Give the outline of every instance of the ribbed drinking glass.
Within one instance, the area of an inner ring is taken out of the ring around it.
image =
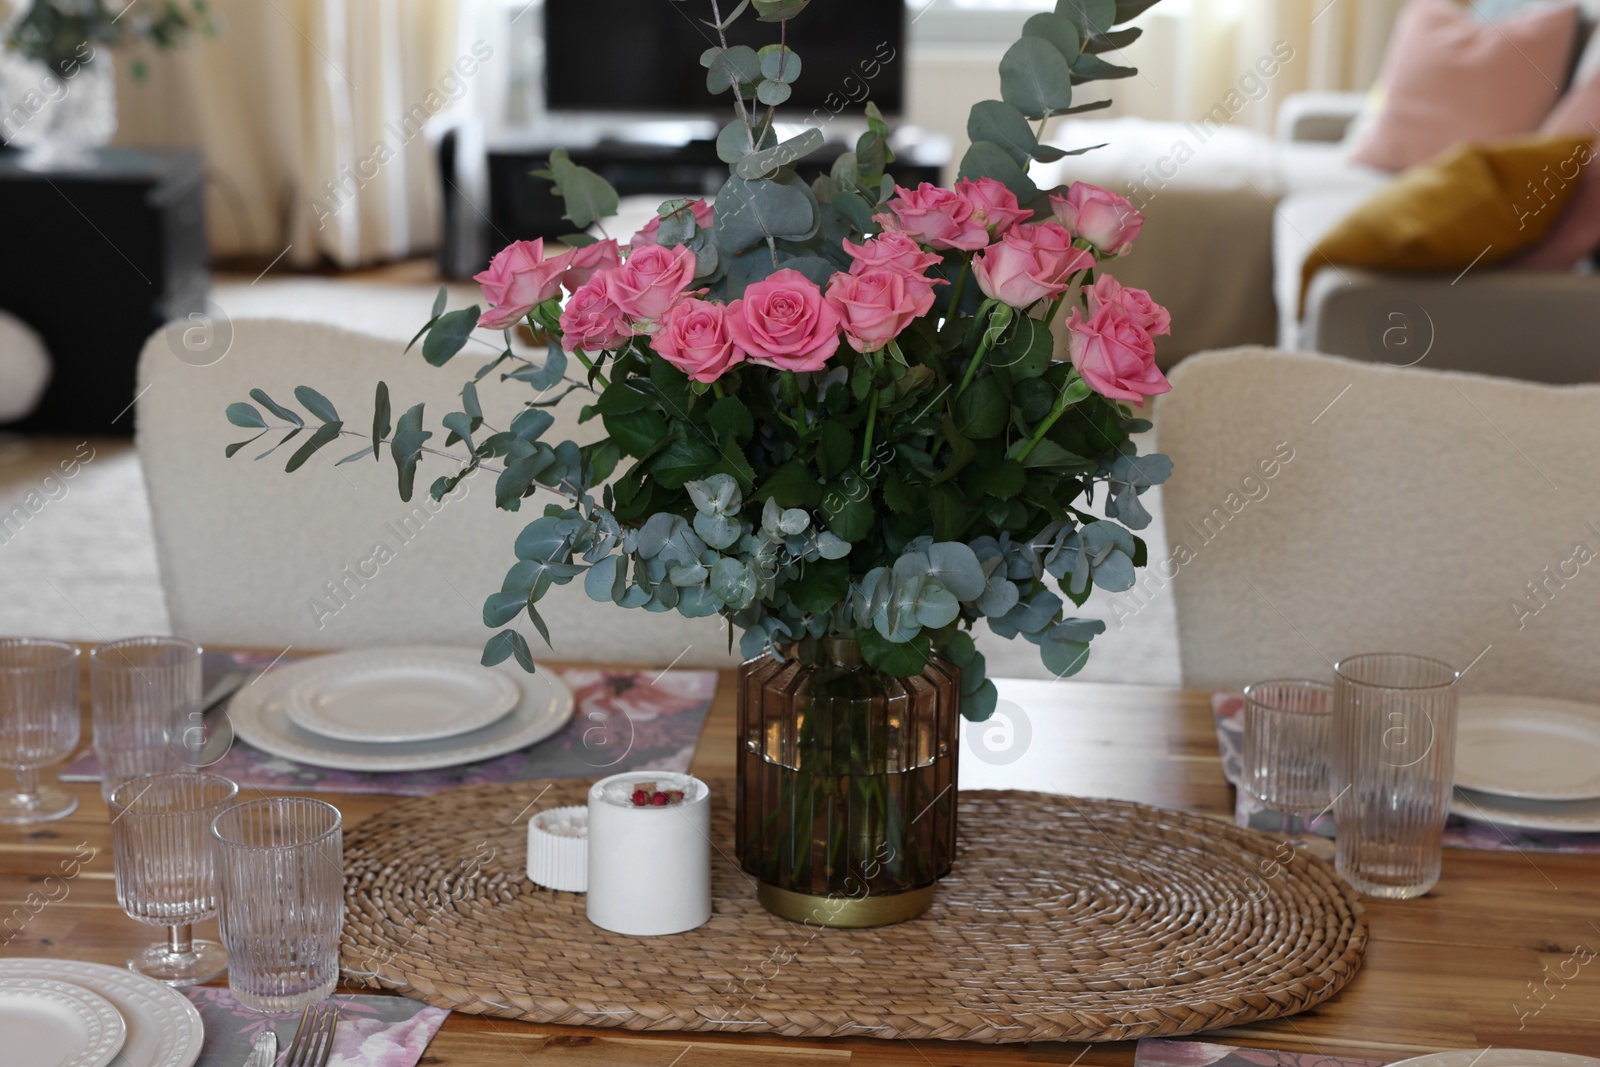
[[[231,780],[211,774],[180,772],[130,778],[114,788],[109,799],[116,890],[119,904],[134,920],[169,928],[168,942],[152,945],[128,960],[130,969],[173,986],[191,985],[214,978],[228,968],[228,956],[217,942],[192,938],[192,925],[218,914],[217,850],[209,831],[214,819],[236,801],[238,786]]]
[[[0,794],[0,824],[29,824],[62,818],[76,809],[78,799],[66,791],[39,785],[39,768],[67,759],[77,745],[80,734],[78,649],[65,643],[31,638],[0,638],[0,764],[14,769],[18,784],[14,791]]]
[[[1245,790],[1269,809],[1282,813],[1284,833],[1290,833],[1294,819],[1312,820],[1329,808],[1332,794],[1329,788],[1330,755],[1329,746],[1333,688],[1325,682],[1293,679],[1265,681],[1244,687],[1242,754]]]
[[[109,800],[112,791],[121,781],[144,775],[190,769],[183,758],[185,730],[198,714],[201,696],[201,647],[189,641],[170,637],[136,637],[100,645],[90,652],[94,740],[102,771],[102,794]]]
[[[1427,892],[1439,879],[1442,857],[1442,832],[1449,812],[1456,737],[1458,672],[1443,661],[1404,653],[1370,653],[1343,659],[1335,667],[1333,786],[1337,824],[1336,863],[1339,874],[1364,894],[1389,898],[1411,898]]]
[[[219,926],[230,955],[229,986],[235,998],[247,1007],[266,1012],[296,1012],[331,995],[339,976],[338,956],[343,910],[342,815],[333,805],[302,797],[272,797],[240,804],[219,815],[211,829],[220,846],[221,904]]]

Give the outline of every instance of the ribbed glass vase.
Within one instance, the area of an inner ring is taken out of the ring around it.
[[[807,639],[742,665],[738,698],[737,838],[743,869],[758,879],[760,900],[767,909],[790,920],[845,927],[877,926],[913,918],[930,906],[935,883],[950,871],[955,849],[960,670],[935,657],[918,677],[896,678],[865,664],[853,638]]]

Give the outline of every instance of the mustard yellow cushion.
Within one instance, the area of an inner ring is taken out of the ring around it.
[[[1314,273],[1328,264],[1407,272],[1459,272],[1474,264],[1481,267],[1499,262],[1540,241],[1579,186],[1580,167],[1590,159],[1589,136],[1535,135],[1483,145],[1461,145],[1404,172],[1320,239],[1303,266],[1301,305]]]

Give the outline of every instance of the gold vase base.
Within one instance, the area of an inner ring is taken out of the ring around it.
[[[926,912],[933,902],[935,886],[931,885],[898,893],[860,897],[801,893],[760,882],[758,886],[758,900],[764,908],[776,916],[792,921],[836,928],[864,928],[890,925],[915,918]]]

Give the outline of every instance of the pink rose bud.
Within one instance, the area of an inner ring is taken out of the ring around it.
[[[974,219],[996,238],[1001,237],[1015,225],[1032,217],[1032,211],[1020,208],[1016,196],[1002,183],[990,177],[981,177],[975,181],[963,179],[956,183],[955,191],[972,209]]]
[[[837,273],[832,276],[826,294],[826,302],[839,316],[847,342],[858,352],[867,353],[879,350],[896,337],[915,319],[927,313],[934,301],[933,285],[919,276],[911,276],[892,269],[881,268],[855,273]]]
[[[574,249],[557,258],[565,262],[565,268],[560,283],[570,293],[574,292],[600,271],[618,267],[621,263],[618,245],[614,239],[605,239],[583,247]]]
[[[986,296],[1017,308],[1026,308],[1044,298],[1058,296],[1070,287],[1074,275],[1095,265],[1092,253],[1073,245],[1071,235],[1058,223],[1018,224],[1000,241],[973,258],[972,267],[979,286]]]
[[[648,245],[659,245],[659,229],[663,218],[659,215],[654,217],[632,236],[629,246],[631,252]],[[699,228],[703,230],[711,229],[714,222],[714,211],[712,206],[701,198],[690,202],[689,207]]]
[[[743,361],[745,354],[734,342],[728,328],[728,307],[696,298],[685,298],[674,305],[662,316],[651,343],[656,352],[695,381],[713,382],[733,365]]]
[[[559,256],[549,260],[544,259],[543,240],[517,241],[507,246],[494,256],[488,268],[472,278],[479,283],[486,301],[494,306],[480,315],[478,326],[502,329],[517,323],[535,306],[559,294],[565,265]]]
[[[1075,181],[1065,197],[1055,193],[1049,197],[1054,216],[1073,234],[1086,240],[1105,256],[1117,256],[1127,253],[1142,229],[1145,217],[1125,198],[1101,187]]]
[[[849,274],[860,274],[867,270],[882,268],[922,278],[927,269],[941,262],[943,258],[936,253],[925,252],[916,240],[904,233],[889,231],[865,240],[858,246],[846,240],[841,243],[844,250],[851,255],[853,261]],[[934,284],[949,284],[940,279]]]
[[[1153,301],[1147,291],[1124,287],[1109,274],[1101,274],[1086,295],[1089,313],[1091,317],[1103,307],[1115,306],[1122,316],[1140,326],[1153,336],[1170,334],[1170,314],[1165,308]]]
[[[807,277],[794,269],[783,269],[746,288],[743,298],[728,305],[729,329],[735,343],[746,352],[750,362],[782,370],[809,371],[821,369],[838,348],[841,325],[838,314],[827,304],[819,287]]]
[[[656,245],[647,245],[633,252],[621,267],[609,273],[611,296],[625,313],[635,320],[648,321],[657,319],[677,300],[693,279],[696,267],[695,254],[683,246],[667,248]]]
[[[611,282],[615,272],[602,271],[572,294],[560,316],[560,325],[563,333],[562,346],[568,352],[579,350],[597,352],[620,348],[633,334],[626,315],[612,295]]]
[[[974,218],[972,205],[954,192],[923,182],[913,191],[896,186],[897,196],[887,203],[890,213],[873,216],[883,230],[901,232],[934,249],[974,250],[983,248],[990,243],[990,235],[983,221]]]
[[[1116,305],[1107,305],[1084,321],[1078,308],[1074,308],[1067,324],[1071,359],[1085,381],[1098,393],[1112,399],[1129,401],[1142,406],[1145,397],[1168,392],[1171,387],[1156,363],[1154,341],[1146,330],[1122,314]]]

